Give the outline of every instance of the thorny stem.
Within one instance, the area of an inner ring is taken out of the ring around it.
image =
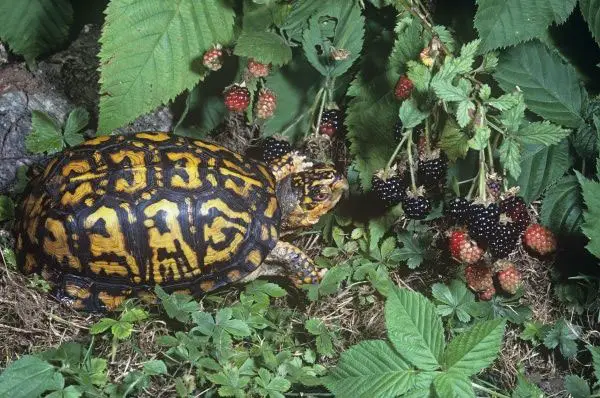
[[[485,387],[473,382],[471,382],[472,387],[478,390],[486,392],[490,394],[494,397],[501,398],[510,398],[509,396],[499,393],[486,387]]]
[[[409,167],[411,180],[411,186],[414,193],[416,193],[417,189],[415,181],[414,168],[413,164],[412,149],[413,142],[412,141],[412,129],[409,129],[406,134],[408,138],[407,148],[408,158]]]
[[[387,172],[390,168],[394,160],[398,154],[409,135],[406,131],[400,142],[395,149],[393,153],[387,163],[385,169],[386,174]]]

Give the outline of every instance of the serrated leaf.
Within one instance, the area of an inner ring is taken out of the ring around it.
[[[433,384],[438,397],[451,398],[464,398],[471,397],[475,398],[475,394],[470,381],[468,378],[461,374],[456,372],[444,372],[435,377],[433,381]]]
[[[111,328],[111,333],[118,339],[124,340],[131,336],[131,335],[133,331],[133,324],[127,322],[118,321],[112,325]]]
[[[406,232],[398,235],[398,242],[402,243],[402,246],[399,250],[399,261],[405,261],[407,265],[410,269],[414,269],[418,267],[423,262],[426,251],[426,247],[423,247],[418,240],[414,238],[410,232]]]
[[[45,152],[49,154],[56,153],[64,148],[64,144],[59,124],[54,118],[42,112],[34,110],[32,113],[31,132],[27,135],[25,143],[28,150],[33,153],[43,153]]]
[[[474,294],[468,289],[464,283],[458,280],[452,280],[449,286],[439,283],[432,284],[432,295],[439,301],[443,303],[450,311],[446,314],[440,314],[441,315],[450,315],[454,313],[461,322],[470,322],[471,317],[468,311],[474,302]],[[440,313],[440,306],[438,305],[437,309],[439,314]]]
[[[428,67],[421,63],[412,60],[407,63],[408,70],[407,70],[406,74],[413,84],[415,90],[425,93],[429,90],[429,85],[431,78],[431,71]]]
[[[152,361],[145,362],[143,367],[145,372],[148,374],[152,375],[156,375],[167,374],[167,368],[165,363],[161,360],[150,360]]]
[[[83,142],[84,138],[80,132],[86,127],[89,122],[89,114],[86,109],[81,107],[77,107],[69,113],[63,132],[64,138],[68,145],[73,146]]]
[[[272,64],[278,66],[288,63],[292,57],[292,53],[291,49],[283,40],[280,36],[274,33],[270,32],[244,31],[238,38],[234,50],[234,54],[243,57],[253,58],[259,62],[266,64]]]
[[[565,388],[572,398],[587,398],[591,396],[590,388],[587,382],[582,378],[578,376],[574,375],[567,375],[565,378]]]
[[[572,164],[572,159],[569,153],[569,143],[565,140],[558,144],[540,148],[532,155],[528,156],[524,153],[521,163],[521,173],[516,183],[520,188],[519,194],[529,203],[539,198],[544,192],[549,187],[556,183],[566,172]]]
[[[446,80],[434,80],[431,85],[431,86],[436,94],[441,100],[449,102],[454,102],[465,101],[469,99],[469,92],[458,86],[454,86],[450,81]]]
[[[82,396],[82,392],[81,392],[73,385],[72,385],[57,391],[53,391],[53,392],[45,396],[44,398],[78,398]]]
[[[65,382],[60,378],[56,378],[61,375],[56,372],[56,368],[50,364],[34,356],[26,355],[11,363],[0,375],[0,396],[15,398],[27,398],[39,396],[45,391],[60,389],[64,386],[59,381]]]
[[[491,133],[491,129],[485,125],[481,127],[477,127],[474,129],[475,133],[473,137],[468,141],[471,149],[478,150],[484,150],[488,146]]]
[[[99,132],[105,134],[168,101],[186,89],[191,89],[202,77],[197,70],[197,61],[213,43],[228,43],[233,37],[234,11],[223,2],[215,0],[198,2],[193,0],[158,1],[112,0],[106,10],[106,19],[101,37],[100,64],[100,83],[101,87],[99,125]]]
[[[112,327],[117,322],[115,319],[107,318],[102,318],[102,319],[91,326],[90,330],[90,334],[99,334],[104,332]]]
[[[520,175],[521,171],[520,158],[520,147],[518,142],[510,137],[507,137],[503,142],[499,148],[498,151],[500,155],[500,160],[503,166],[510,174],[513,178],[518,179]]]
[[[419,125],[424,120],[429,116],[429,112],[424,112],[419,109],[418,104],[413,98],[403,101],[399,109],[399,117],[402,122],[403,127],[407,129],[413,128]]]
[[[287,35],[291,38],[297,41],[301,41],[302,31],[307,27],[309,18],[322,7],[322,1],[318,0],[308,0],[300,2],[293,2],[291,10],[281,27],[282,30],[285,30]]]
[[[583,223],[580,227],[589,240],[589,242],[586,246],[586,249],[591,253],[598,258],[600,258],[600,183],[587,179],[578,172],[576,172],[580,185],[581,185],[583,197],[586,208],[583,213]]]
[[[325,386],[337,396],[344,397],[374,398],[379,397],[391,397],[401,395],[410,389],[416,376],[415,371],[410,369],[409,365],[387,342],[376,340],[368,340],[360,343],[343,352],[337,365],[328,376],[323,379]]]
[[[587,347],[588,349],[592,355],[592,361],[594,369],[594,374],[596,378],[597,382],[600,382],[600,347],[599,347],[588,345]]]
[[[534,38],[543,36],[548,26],[555,21],[561,23],[565,21],[575,7],[576,0],[508,0],[500,2],[493,0],[477,0],[478,8],[474,22],[482,41],[480,49],[482,53],[498,48],[514,45]]]
[[[133,308],[127,310],[121,315],[120,319],[121,321],[134,323],[148,318],[148,313],[144,310],[140,308]]]
[[[507,110],[517,105],[521,100],[521,93],[508,93],[504,94],[497,98],[492,98],[486,101],[487,104],[501,111]]]
[[[404,289],[394,288],[390,292],[385,304],[385,317],[389,340],[402,354],[404,358],[420,369],[427,370],[438,370],[445,344],[442,324],[434,305],[421,294]]]
[[[562,178],[546,193],[540,214],[541,222],[556,233],[568,234],[572,234],[577,232],[583,220],[583,202],[581,188],[576,176],[569,175]]]
[[[528,380],[520,373],[517,376],[517,385],[511,396],[513,398],[544,398],[544,393],[539,387]]]
[[[560,319],[546,335],[544,339],[544,345],[550,349],[559,348],[563,356],[570,358],[574,357],[577,353],[577,345],[576,341],[578,338],[575,326],[569,323],[564,319]]]
[[[472,328],[456,336],[448,345],[444,355],[444,364],[448,370],[457,372],[466,375],[474,375],[491,364],[496,358],[500,349],[504,333],[505,321],[502,319],[496,319],[475,324]]]
[[[537,122],[527,123],[521,126],[516,136],[518,140],[525,144],[542,144],[547,146],[559,143],[562,140],[570,134],[571,130],[565,129],[548,121],[543,121],[541,122]]]
[[[522,91],[528,108],[542,117],[558,124],[569,127],[577,127],[584,121],[581,117],[582,107],[587,98],[587,94],[582,87],[575,69],[570,64],[566,64],[559,55],[551,51],[542,43],[536,41],[522,44],[503,53],[494,77],[504,91],[510,92],[517,86]]]
[[[590,31],[598,44],[600,45],[600,0],[579,0],[579,6],[581,13],[583,17],[587,23]]]
[[[41,0],[23,0],[16,2],[0,2],[0,40],[9,44],[12,51],[24,56],[28,64],[32,63],[38,56],[60,47],[68,37],[69,29],[73,19],[73,10],[70,2],[66,0],[55,0],[51,1]]]
[[[323,76],[334,77],[340,76],[348,70],[359,56],[362,49],[364,32],[364,19],[356,2],[343,0],[330,0],[322,5],[319,11],[311,16],[308,28],[303,31],[303,50],[308,60]],[[330,52],[334,49],[342,49],[349,52],[348,58],[341,60],[334,60]]]
[[[444,151],[450,160],[456,160],[459,158],[464,158],[469,150],[469,139],[461,130],[457,123],[453,119],[448,119],[445,124],[441,135],[441,139],[439,144],[440,148]]]

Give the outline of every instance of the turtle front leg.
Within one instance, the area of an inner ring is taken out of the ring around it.
[[[296,151],[288,153],[277,159],[272,162],[269,166],[277,182],[281,181],[289,175],[303,171],[309,168],[313,165],[311,162],[306,161],[306,157],[300,154]]]
[[[281,241],[278,241],[276,245],[268,256],[265,262],[274,262],[284,264],[288,270],[290,277],[296,286],[304,284],[318,283],[322,279],[322,274],[315,266],[312,260],[299,248],[289,243]]]

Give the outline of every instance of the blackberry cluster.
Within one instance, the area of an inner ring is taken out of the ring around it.
[[[288,153],[291,152],[292,148],[290,144],[286,141],[282,140],[278,140],[272,137],[268,137],[263,141],[262,146],[262,157],[265,162],[270,163]]]
[[[511,196],[500,201],[500,211],[508,216],[516,226],[519,232],[520,233],[524,232],[530,223],[531,222],[531,218],[528,212],[526,204],[522,197],[516,196]]]
[[[432,208],[429,199],[424,196],[415,196],[413,197],[406,197],[402,202],[402,207],[405,215],[408,219],[421,220],[427,217],[427,215],[431,212]]]
[[[471,201],[463,197],[455,197],[448,205],[447,210],[447,214],[454,219],[456,223],[465,224],[469,218],[470,214]]]
[[[407,184],[400,176],[393,176],[385,180],[376,175],[372,176],[372,189],[376,196],[388,206],[394,206],[405,200]]]
[[[324,111],[323,111],[321,119],[320,132],[327,135],[332,136],[339,132],[343,132],[343,114],[341,110],[335,109],[329,109]]]
[[[496,231],[492,239],[490,239],[488,247],[492,255],[496,258],[506,258],[516,247],[520,233],[516,224],[510,222],[505,224],[501,223],[496,226]]]
[[[486,246],[494,235],[500,218],[500,211],[498,205],[493,203],[486,207],[482,204],[472,204],[470,210],[469,218],[467,224],[469,235],[481,245]]]
[[[436,186],[445,179],[447,171],[447,164],[445,156],[442,154],[440,157],[428,160],[419,160],[417,174],[420,184],[426,187]]]

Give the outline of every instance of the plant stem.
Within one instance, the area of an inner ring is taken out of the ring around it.
[[[510,398],[509,396],[502,394],[473,382],[471,382],[473,388],[477,389],[478,390],[486,392],[490,394],[492,394],[492,396],[500,398]]]
[[[305,112],[300,115],[294,120],[293,120],[291,124],[286,127],[280,134],[283,136],[291,129],[303,119],[307,116],[307,113]]]
[[[478,180],[479,184],[478,188],[479,194],[484,201],[486,200],[486,191],[485,187],[486,181],[486,172],[485,155],[485,151],[480,149],[479,154],[479,175]]]
[[[493,173],[494,171],[494,162],[493,153],[491,145],[491,142],[488,140],[487,150],[488,154],[488,161],[490,172]]]
[[[430,154],[431,150],[430,141],[430,134],[429,136],[430,130],[430,124],[429,118],[426,118],[425,123],[425,132],[426,150],[427,154]]]
[[[317,118],[317,123],[315,129],[314,134],[317,135],[320,129],[322,115],[326,100],[328,95],[327,96],[328,92],[327,89],[322,89],[322,94],[321,101]]]
[[[395,149],[393,153],[387,163],[385,168],[385,172],[387,172],[390,168],[394,160],[401,149],[401,148],[405,142],[408,136],[408,132],[405,132],[400,142]]]
[[[410,129],[405,133],[408,137],[407,146],[408,159],[411,181],[411,186],[413,190],[413,191],[416,195],[417,189],[415,179],[413,163],[412,150],[412,144],[413,146],[412,137],[412,129]]]

